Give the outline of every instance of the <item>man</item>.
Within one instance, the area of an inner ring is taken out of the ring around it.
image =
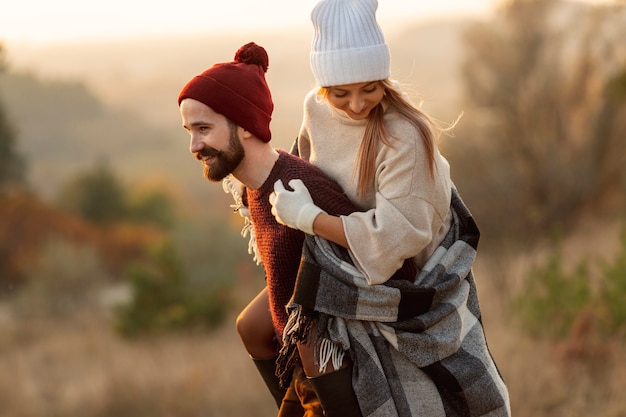
[[[275,338],[280,341],[288,318],[285,307],[292,295],[299,266],[304,238],[304,232],[277,223],[271,212],[270,196],[277,180],[293,186],[293,179],[300,179],[311,192],[315,206],[303,207],[299,214],[305,218],[313,218],[323,211],[339,215],[347,215],[355,210],[339,186],[311,164],[287,152],[273,148],[270,143],[271,133],[269,126],[273,109],[271,94],[265,79],[269,59],[265,50],[254,43],[249,43],[238,49],[233,62],[216,64],[191,80],[182,90],[178,98],[183,126],[191,135],[190,150],[204,165],[204,174],[209,181],[217,182],[225,179],[231,175],[246,187],[244,197],[254,229],[257,249],[266,274],[267,296],[263,292],[250,303],[259,314],[258,322],[263,324],[262,308],[268,301]],[[275,348],[257,348],[242,335],[242,340],[280,408],[279,416],[324,416],[320,403],[324,405],[327,415],[361,415],[351,384],[351,366],[309,380],[298,366],[294,371],[291,384],[287,391],[281,389],[276,373]],[[333,414],[330,409],[340,410]]]

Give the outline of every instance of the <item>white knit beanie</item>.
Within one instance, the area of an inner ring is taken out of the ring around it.
[[[311,15],[315,33],[312,42],[310,58],[311,69],[318,85],[325,87],[387,79],[390,75],[390,53],[381,29],[376,20],[377,0],[322,0],[314,8]]]

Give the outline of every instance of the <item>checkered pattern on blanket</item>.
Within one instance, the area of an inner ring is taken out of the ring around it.
[[[290,319],[285,332],[279,365],[284,371],[290,369],[296,359],[295,345],[297,341],[308,341],[311,316],[316,316],[318,332],[314,337],[318,361],[323,367],[329,359],[339,364],[343,354],[349,354],[353,363],[353,385],[363,415],[367,417],[452,416],[466,417],[481,416],[510,416],[510,407],[507,389],[490,353],[486,342],[472,269],[480,233],[467,207],[454,188],[451,205],[454,219],[452,227],[414,282],[392,280],[380,285],[368,285],[364,277],[352,264],[346,250],[317,236],[307,236],[295,292],[289,307]]]

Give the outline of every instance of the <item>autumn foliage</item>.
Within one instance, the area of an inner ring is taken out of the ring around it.
[[[101,225],[93,224],[79,217],[56,210],[31,194],[21,192],[10,196],[3,197],[0,201],[0,283],[3,291],[11,290],[23,283],[25,269],[36,258],[41,247],[50,239],[59,238],[77,245],[90,246],[98,251],[106,267],[113,276],[119,276],[128,262],[144,256],[146,247],[162,242],[165,238],[164,232],[152,226],[120,223]]]

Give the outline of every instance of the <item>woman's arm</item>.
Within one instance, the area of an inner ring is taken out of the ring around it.
[[[349,249],[347,239],[344,230],[342,221],[340,217],[327,214],[322,212],[315,219],[313,225],[313,232],[317,235],[325,239],[333,242],[345,248]]]

